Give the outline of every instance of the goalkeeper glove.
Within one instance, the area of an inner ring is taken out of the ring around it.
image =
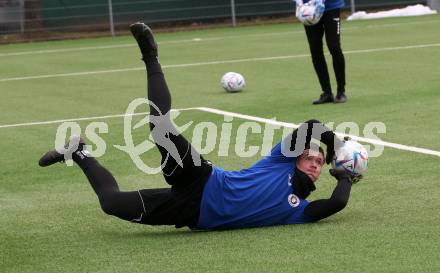
[[[338,181],[344,179],[349,179],[347,180],[353,184],[359,183],[358,182],[364,177],[361,175],[357,175],[351,174],[343,170],[330,169],[329,171],[330,175],[331,175],[337,179]]]

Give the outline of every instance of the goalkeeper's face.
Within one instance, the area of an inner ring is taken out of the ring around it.
[[[324,164],[324,156],[321,152],[313,151],[309,149],[308,149],[303,152],[303,154],[298,158],[297,163],[297,168],[303,172],[314,182],[318,179],[321,173],[322,168]]]

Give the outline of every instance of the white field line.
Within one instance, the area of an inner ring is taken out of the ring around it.
[[[203,62],[181,64],[177,64],[163,65],[162,68],[177,68],[210,65],[225,64],[247,62],[269,61],[278,60],[283,60],[288,59],[309,57],[311,54],[300,54],[296,55],[291,55],[279,56],[256,58],[248,58],[242,59],[226,60]],[[135,67],[133,68],[129,68],[106,70],[89,71],[68,73],[56,74],[41,75],[21,77],[3,78],[2,80],[0,77],[0,82],[28,80],[49,78],[78,76],[98,74],[115,73],[121,72],[136,71],[145,70],[145,67]],[[439,47],[440,43],[435,43],[433,44],[427,44],[404,46],[392,47],[378,48],[368,49],[352,50],[344,51],[344,54],[351,54],[368,53],[385,51],[404,50],[414,49],[435,47]]]
[[[438,151],[399,144],[384,141],[380,140],[366,138],[345,134],[339,133],[335,133],[341,137],[348,136],[358,141],[377,145],[381,145],[387,147],[408,151],[440,157],[440,151]],[[262,118],[231,112],[224,111],[216,109],[204,107],[200,107],[196,109],[203,111],[225,116],[236,117],[242,119],[250,120],[254,121],[291,128],[298,128],[299,125],[291,123],[282,122],[271,119]]]
[[[118,118],[126,116],[140,116],[148,114],[148,112],[139,112],[141,113],[129,114],[118,114],[101,116],[89,117],[75,118],[56,120],[47,121],[33,122],[21,123],[5,125],[0,125],[0,129],[16,127],[20,127],[35,126],[40,125],[57,124],[65,122],[74,122],[92,120],[97,120],[113,118]],[[198,110],[198,108],[183,108],[181,109],[171,109],[171,111],[181,111],[194,110]]]
[[[43,54],[58,53],[73,52],[93,50],[113,49],[120,48],[139,47],[135,42],[127,44],[120,44],[104,46],[85,47],[73,48],[60,49],[44,50],[26,51],[5,53],[0,53],[0,57],[31,55]],[[177,40],[166,41],[158,42],[159,46],[170,44],[177,44],[194,42],[195,43],[215,41],[232,39],[235,38],[252,37],[288,35],[295,34],[300,34],[304,33],[303,29],[302,31],[291,31],[281,32],[254,34],[240,35],[235,35],[215,37],[200,38],[196,38]]]
[[[109,49],[122,48],[137,47],[136,43],[130,43],[128,44],[121,44],[100,46],[57,49],[42,50],[26,51],[12,52],[6,53],[0,53],[0,57],[45,54],[59,53],[74,52],[94,50],[102,50]],[[214,41],[234,39],[238,38],[242,39],[245,37],[257,37],[276,36],[285,35],[300,34],[304,34],[304,30],[297,31],[287,31],[281,32],[263,33],[259,33],[239,35],[228,35],[216,37],[198,38],[187,39],[166,41],[158,42],[159,45],[174,44],[186,43],[195,42],[209,42]],[[428,20],[430,21],[412,22],[398,23],[390,24],[386,24],[359,26],[351,26],[342,28],[345,31],[358,30],[364,28],[366,29],[373,28],[396,27],[397,26],[418,24],[437,23],[440,21],[438,20]]]
[[[16,81],[27,80],[40,79],[51,78],[64,77],[79,76],[88,75],[101,74],[114,73],[123,72],[136,71],[145,70],[145,67],[137,67],[133,68],[125,68],[121,69],[103,70],[92,71],[76,72],[70,73],[56,74],[52,74],[42,75],[32,76],[20,77],[6,78],[0,79],[0,82]]]
[[[174,109],[170,111],[183,111],[196,110],[220,115],[233,117],[248,120],[285,127],[290,128],[299,128],[298,124],[284,122],[253,116],[210,108],[206,107],[196,107],[192,108]],[[381,145],[387,147],[418,153],[440,157],[440,151],[438,151],[399,144],[387,142],[381,140],[365,138],[357,136],[348,135],[354,139],[359,141],[376,145]],[[127,114],[117,114],[115,115],[111,115],[92,117],[75,118],[59,120],[36,122],[23,123],[6,125],[0,125],[0,129],[5,128],[20,127],[35,126],[39,125],[56,124],[68,122],[104,119],[125,117]],[[147,112],[132,114],[132,116],[146,115]],[[339,137],[347,136],[348,134],[336,133]]]
[[[96,50],[109,49],[120,48],[133,47],[137,44],[120,44],[118,45],[99,46],[91,47],[86,47],[72,48],[60,49],[40,50],[28,51],[24,51],[5,53],[0,53],[0,57],[16,56],[29,55],[47,54],[56,53],[76,52],[81,51]]]

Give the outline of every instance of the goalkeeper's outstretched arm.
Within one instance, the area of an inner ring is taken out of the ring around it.
[[[348,202],[352,185],[352,182],[350,177],[341,173],[331,173],[337,180],[337,184],[330,198],[328,199],[321,199],[310,202],[306,208],[305,207],[304,213],[314,221],[318,221],[325,218],[330,216],[340,211],[345,208]]]

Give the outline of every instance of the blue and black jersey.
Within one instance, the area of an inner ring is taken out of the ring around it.
[[[305,223],[313,220],[304,214],[304,210],[308,203],[305,199],[301,199],[294,195],[292,185],[290,184],[291,178],[294,174],[296,158],[284,156],[281,152],[281,142],[272,149],[271,153],[260,160],[250,167],[239,171],[227,171],[218,167],[213,167],[213,172],[206,184],[203,193],[200,209],[200,214],[197,228],[204,229],[221,229],[290,224]]]

